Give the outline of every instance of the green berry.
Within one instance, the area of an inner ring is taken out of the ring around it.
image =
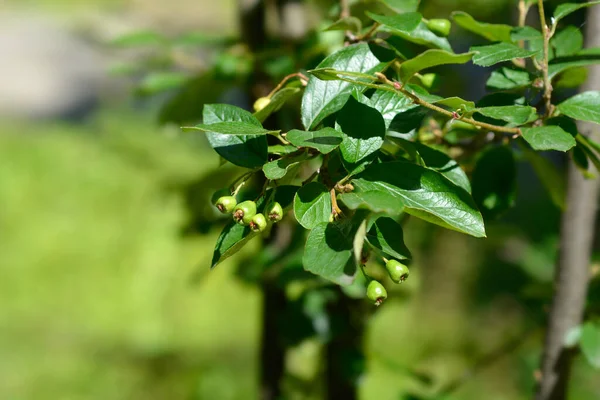
[[[376,306],[380,306],[387,297],[387,292],[384,286],[380,282],[373,280],[367,285],[367,296],[369,300],[373,301]]]
[[[451,22],[446,19],[430,19],[427,23],[427,27],[433,32],[438,35],[445,37],[449,35],[451,28]]]
[[[268,210],[269,210],[267,214],[270,221],[275,222],[279,222],[283,217],[283,210],[281,206],[278,202],[273,202],[275,203],[272,203]]]
[[[267,226],[267,221],[265,217],[262,213],[257,213],[259,214],[254,215],[251,220],[249,224],[250,227],[252,231],[257,232],[262,232]]]
[[[399,283],[404,281],[408,278],[409,274],[409,270],[407,266],[394,259],[390,259],[392,260],[387,261],[386,266],[387,271],[390,277],[395,283]]]
[[[232,212],[237,204],[237,200],[232,196],[222,196],[217,200],[216,204],[215,204],[219,211],[224,214]]]
[[[240,203],[234,208],[233,213],[233,218],[238,224],[243,225],[248,225],[256,214],[256,203],[253,201],[245,201]]]

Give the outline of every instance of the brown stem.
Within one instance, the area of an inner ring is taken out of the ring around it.
[[[552,90],[553,90],[548,70],[549,56],[549,43],[551,36],[551,34],[546,23],[545,13],[543,4],[543,0],[538,0],[538,5],[543,37],[543,58],[541,67],[543,75],[544,90],[543,97],[545,105],[545,118],[551,116],[554,108],[552,104]]]
[[[335,217],[339,216],[342,212],[338,205],[336,197],[336,193],[335,188],[332,188],[330,191],[331,200],[332,206],[332,215]]]
[[[565,334],[580,324],[583,316],[590,275],[590,259],[594,234],[600,181],[596,179],[586,179],[571,160],[569,163],[567,200],[566,209],[562,217],[560,245],[560,255],[555,275],[555,292],[550,310],[548,326],[541,365],[541,379],[537,389],[536,400],[561,400],[566,398],[573,354],[564,344]],[[591,7],[588,12],[586,39],[586,47],[600,47],[600,7]],[[600,66],[592,66],[590,70],[588,80],[582,91],[600,89]],[[578,123],[579,132],[595,140],[600,139],[600,131],[597,125],[590,123]]]
[[[295,77],[299,78],[303,85],[304,86],[306,85],[305,82],[308,82],[308,77],[300,72],[296,72],[288,75],[283,78],[279,83],[266,97],[270,98],[278,91],[284,86],[287,81]]]
[[[520,135],[521,131],[517,128],[511,128],[489,124],[475,120],[471,118],[459,116],[455,113],[449,111],[426,101],[420,98],[400,85],[389,80],[386,76],[381,73],[374,74],[381,80],[391,86],[393,91],[398,91],[411,99],[414,103],[422,106],[454,119],[462,121],[481,128],[496,132],[514,135]],[[361,84],[368,86],[368,84],[359,82]],[[380,85],[379,88],[383,88]]]

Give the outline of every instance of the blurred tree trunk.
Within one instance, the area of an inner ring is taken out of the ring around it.
[[[278,330],[278,320],[279,316],[286,305],[286,299],[285,292],[280,287],[270,280],[262,280],[261,287],[263,296],[262,305],[262,315],[260,351],[260,380],[259,399],[264,400],[275,400],[281,397],[280,383],[283,377],[285,360],[285,349],[279,337]],[[266,6],[264,0],[239,0],[239,15],[241,38],[248,46],[252,52],[259,52],[267,45],[266,20]],[[259,97],[263,95],[264,89],[270,83],[265,81],[261,66],[257,64],[253,75],[253,80],[250,84],[251,104]],[[276,236],[277,230],[273,230]]]
[[[536,400],[560,400],[566,398],[572,361],[574,350],[565,347],[564,340],[567,333],[581,323],[585,307],[585,303],[590,273],[589,265],[595,228],[599,183],[598,179],[585,179],[573,162],[569,162],[568,175],[567,207],[562,218],[559,264],[555,276],[555,293],[551,307],[541,368],[541,377],[536,396]],[[586,27],[586,47],[600,47],[600,7],[590,7]],[[595,90],[600,89],[600,66],[592,66],[587,83],[582,87],[582,91]],[[591,123],[578,123],[579,132],[596,140],[600,138],[598,126]]]
[[[367,303],[362,299],[353,299],[349,297],[338,287],[338,297],[328,310],[331,319],[332,331],[332,338],[327,344],[325,349],[326,363],[325,384],[328,400],[356,400],[358,396],[358,382],[365,369],[365,358],[363,349],[365,328],[370,312],[364,307]]]

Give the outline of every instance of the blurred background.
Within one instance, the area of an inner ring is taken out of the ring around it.
[[[240,267],[259,249],[256,241],[212,271],[208,270],[214,244],[224,222],[211,207],[209,197],[241,172],[232,166],[219,166],[219,158],[202,137],[180,133],[180,123],[197,120],[203,103],[228,102],[250,109],[252,99],[288,73],[319,58],[341,44],[340,33],[321,31],[338,18],[339,9],[333,1],[306,1],[292,19],[305,25],[297,32],[294,23],[278,27],[276,10],[266,13],[270,32],[288,28],[289,48],[276,41],[258,85],[249,85],[252,56],[240,44],[239,4],[234,0],[3,0],[0,11],[0,399],[258,399],[261,322],[261,291]],[[558,240],[559,212],[531,170],[520,161],[516,208],[489,224],[487,240],[478,240],[411,219],[404,234],[415,260],[410,281],[391,290],[389,301],[368,320],[365,339],[366,367],[360,378],[360,399],[418,399],[440,392],[439,399],[530,399],[540,352]],[[294,342],[286,351],[285,399],[321,399],[320,382],[322,343],[318,335]],[[465,10],[481,21],[514,23],[516,0],[423,0],[420,9],[426,18],[447,17],[452,10]],[[441,91],[476,101],[485,94],[486,69],[475,68],[443,81]],[[600,373],[577,357],[570,392],[573,399],[600,398]],[[459,52],[481,41],[454,26],[451,41]],[[295,121],[284,108],[278,116],[281,126],[294,126]],[[595,278],[590,296],[592,304],[598,304],[598,282]],[[574,14],[569,23],[580,27],[586,12]],[[565,160],[552,160],[561,171]]]

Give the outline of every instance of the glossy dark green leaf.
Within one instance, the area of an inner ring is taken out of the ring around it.
[[[366,15],[383,26],[394,30],[408,32],[412,31],[418,26],[422,19],[421,14],[417,12],[407,13],[398,14],[389,16],[379,15],[370,12],[366,12]]]
[[[379,111],[383,117],[387,129],[395,116],[399,113],[408,110],[408,109],[418,107],[412,101],[411,99],[398,92],[398,93],[382,90],[376,90],[373,94],[370,99],[369,105]]]
[[[314,227],[309,234],[306,242],[303,260],[304,269],[331,281],[343,285],[351,284],[357,269],[353,259],[353,243],[354,235],[344,229],[340,224],[326,223],[320,223]]]
[[[323,81],[315,77],[311,77],[303,95],[301,110],[303,126],[310,131],[325,118],[341,109],[350,96],[353,84],[338,80],[333,81],[329,80]],[[381,71],[385,66],[374,56],[365,42],[345,47],[326,58],[319,64],[317,68],[332,68],[338,70],[371,74],[377,71]],[[365,90],[361,86],[360,90]]]
[[[482,66],[490,66],[500,62],[507,61],[518,58],[527,58],[535,55],[538,51],[530,51],[513,44],[504,42],[496,44],[483,46],[475,46],[470,48],[470,51],[476,53],[473,57],[474,64]]]
[[[508,25],[498,24],[492,24],[476,21],[473,17],[466,13],[461,11],[453,12],[451,16],[455,23],[467,30],[485,38],[491,41],[495,41],[510,42],[511,40],[510,34],[513,27]]]
[[[217,240],[214,251],[211,264],[211,268],[215,267],[220,263],[234,254],[238,251],[251,239],[256,236],[256,233],[252,232],[248,226],[239,225],[233,221],[230,221],[223,230]]]
[[[276,133],[279,131],[270,131],[259,126],[257,126],[248,122],[236,121],[234,122],[222,122],[210,124],[201,124],[191,127],[185,127],[182,129],[191,130],[198,130],[207,133],[213,133],[229,135],[258,136],[272,133]]]
[[[301,92],[301,88],[291,87],[285,87],[278,91],[272,96],[268,105],[260,110],[254,113],[254,115],[260,122],[264,122],[268,116],[278,111],[287,101],[295,96]]]
[[[232,163],[239,166],[249,168],[255,168],[260,167],[267,161],[268,153],[268,146],[265,134],[255,135],[243,135],[212,132],[208,132],[207,137],[211,145],[220,156]],[[223,104],[206,104],[203,110],[203,118],[204,124],[215,124],[227,122],[242,122],[254,126],[256,130],[263,129],[260,123],[252,114],[245,110],[234,106]]]
[[[361,20],[352,16],[342,18],[330,25],[323,30],[328,31],[348,31],[358,33],[362,30],[362,24]]]
[[[343,160],[348,163],[353,164],[357,163],[379,150],[383,143],[383,139],[385,136],[385,124],[382,116],[377,110],[364,104],[358,102],[351,96],[346,104],[339,113],[336,121],[343,133],[344,139],[340,145],[340,149]]]
[[[429,29],[424,22],[421,21],[417,27],[410,31],[404,31],[383,27],[382,29],[407,41],[421,45],[446,50],[452,53],[452,49],[447,39],[443,37],[438,36]]]
[[[471,191],[471,185],[467,176],[458,163],[443,152],[426,145],[419,142],[413,142],[398,138],[391,138],[389,139],[401,146],[406,151],[409,153],[418,153],[426,167],[434,170],[440,173],[455,184],[470,193]]]
[[[392,257],[401,260],[411,259],[412,257],[410,252],[404,242],[402,226],[390,217],[380,217],[375,222],[367,234],[367,240],[370,244]]]
[[[359,191],[379,191],[393,195],[399,202],[404,204],[406,212],[433,223],[478,237],[485,237],[485,230],[482,217],[469,193],[454,184],[438,172],[412,163],[398,161],[372,165],[359,175],[352,182]]]
[[[535,108],[528,106],[499,106],[497,107],[484,107],[476,109],[478,113],[487,117],[505,121],[514,126],[518,126],[537,120],[537,113]]]
[[[367,209],[376,212],[386,213],[392,215],[399,215],[403,209],[403,203],[399,201],[396,197],[391,194],[378,190],[374,191],[356,191],[348,193],[343,193],[338,196],[339,200],[345,204],[348,208],[353,210],[358,209]]]
[[[555,57],[565,57],[575,55],[583,49],[583,34],[577,27],[569,26],[560,31],[552,38],[550,43],[554,50]]]
[[[553,150],[565,152],[575,146],[576,142],[573,136],[558,126],[539,126],[541,127],[521,128],[523,135],[523,137],[531,146],[535,150],[541,151],[546,150]]]
[[[576,3],[570,3],[562,4],[558,5],[554,12],[553,20],[554,18],[554,25],[560,20],[570,14],[582,8],[600,4],[600,1],[590,1],[592,2]]]
[[[500,69],[492,72],[492,73],[486,84],[489,88],[503,90],[509,90],[529,86],[531,83],[530,75],[527,71],[510,69],[511,68],[503,67]]]
[[[311,131],[291,130],[286,135],[286,139],[295,146],[300,147],[307,147],[317,149],[321,154],[326,154],[338,148],[343,139],[343,134],[340,132],[332,128],[324,128],[317,131]]]
[[[414,58],[404,62],[400,66],[399,78],[403,82],[408,82],[413,75],[418,72],[425,69],[441,65],[454,64],[464,64],[470,61],[473,57],[473,53],[456,54],[448,52],[444,50],[432,49],[424,52]]]
[[[583,325],[581,332],[580,343],[582,352],[589,363],[591,365],[595,368],[600,369],[600,326],[592,322],[588,322]]]
[[[499,146],[490,148],[483,152],[478,159],[474,170],[472,179],[473,191],[473,197],[484,217],[494,219],[509,209],[514,205],[516,197],[516,182],[517,172],[516,165],[512,150],[505,146]]]
[[[266,178],[271,180],[275,180],[283,178],[287,173],[290,168],[306,160],[309,156],[306,152],[298,155],[294,156],[283,157],[277,160],[269,162],[263,165],[263,168],[262,168]]]
[[[558,110],[563,114],[575,119],[600,124],[600,91],[588,91],[570,98],[558,105]]]
[[[305,229],[312,229],[319,224],[324,222],[328,222],[332,212],[331,196],[329,190],[323,184],[316,182],[312,182],[299,189],[294,198],[294,213],[297,220]]]

